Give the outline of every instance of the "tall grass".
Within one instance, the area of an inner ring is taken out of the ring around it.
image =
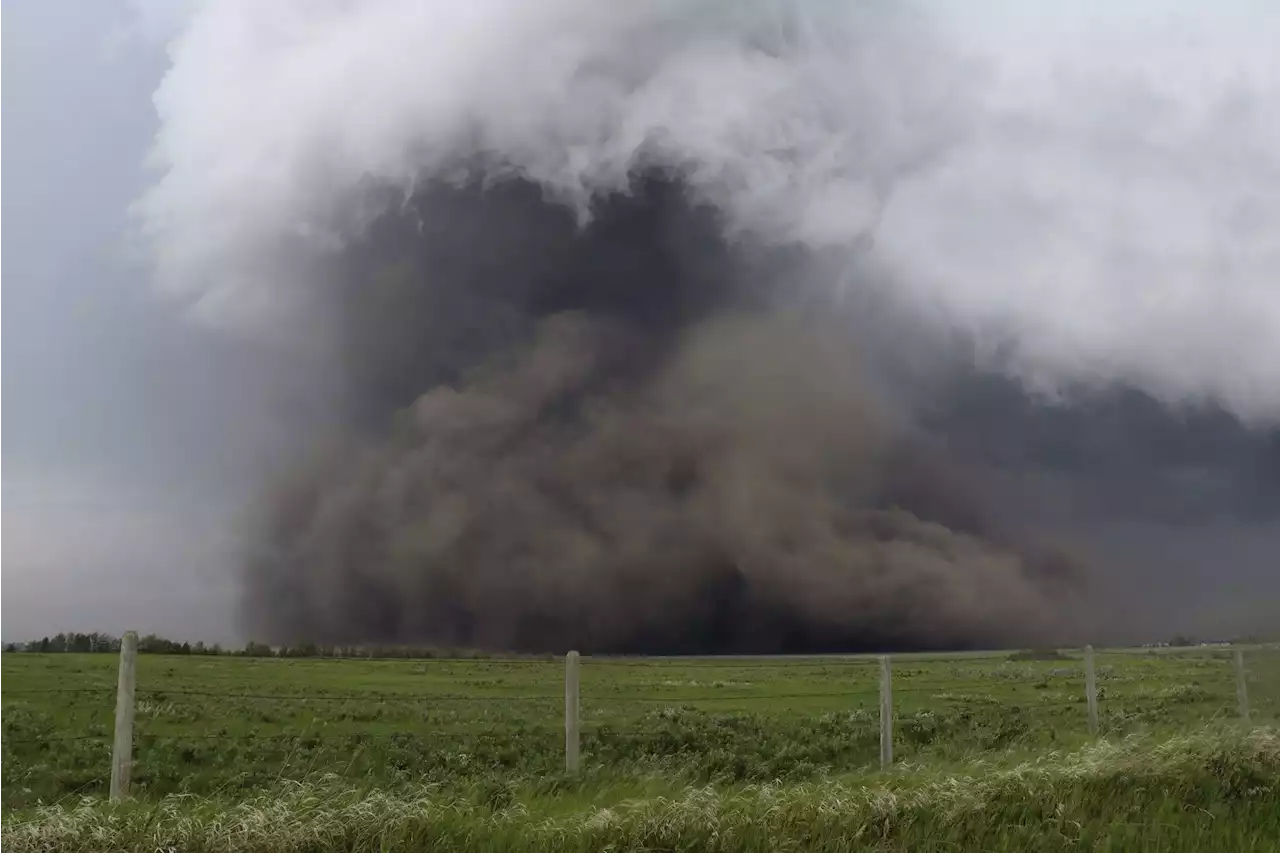
[[[563,663],[534,661],[350,661],[146,655],[140,660],[132,792],[144,801],[182,793],[231,799],[256,796],[283,780],[307,781],[329,772],[387,792],[411,791],[429,783],[451,788],[557,774],[563,765]],[[582,752],[586,766],[628,777],[659,775],[675,786],[813,781],[879,764],[878,669],[869,659],[801,659],[737,659],[585,661],[582,670]],[[1081,660],[1039,659],[1055,652],[987,655],[902,656],[894,665],[895,758],[939,766],[998,759],[1005,766],[1042,751],[1072,749],[1089,741]],[[109,775],[116,664],[108,655],[6,655],[0,771],[0,811],[7,813],[87,795],[105,795]],[[1236,680],[1231,655],[1098,653],[1101,729],[1111,738],[1134,732],[1174,734],[1236,716]],[[1250,706],[1256,723],[1280,722],[1280,654],[1249,652]]]
[[[908,766],[886,776],[837,778],[818,782],[756,784],[718,788],[695,786],[649,796],[634,796],[636,782],[610,790],[605,779],[518,785],[498,791],[480,782],[466,790],[428,786],[395,792],[355,790],[333,777],[283,785],[277,790],[234,803],[176,795],[155,802],[110,806],[96,799],[11,814],[3,826],[3,849],[10,852],[148,850],[225,853],[416,850],[650,851],[1043,850],[1273,851],[1280,848],[1280,733],[1270,727],[1245,731],[1221,727],[1167,740],[1133,736],[1003,769],[989,769],[979,764],[959,776]]]

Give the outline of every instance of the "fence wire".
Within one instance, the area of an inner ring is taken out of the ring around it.
[[[277,692],[149,682],[138,685],[134,698],[150,704],[138,707],[133,739],[136,760],[173,755],[189,744],[196,758],[212,754],[206,745],[235,745],[237,755],[278,762],[283,750],[299,750],[322,763],[346,749],[354,762],[367,745],[375,756],[399,756],[444,766],[467,751],[511,761],[512,748],[528,744],[553,753],[564,743],[562,662],[541,660],[431,659],[398,661],[419,673],[453,674],[461,663],[480,671],[508,666],[545,669],[546,678],[515,676],[511,694],[444,692]],[[582,657],[577,735],[587,754],[610,760],[702,754],[710,749],[733,750],[732,742],[765,743],[785,752],[786,726],[804,719],[811,728],[795,738],[821,738],[855,756],[870,749],[879,725],[880,662],[870,658],[639,660]],[[1077,657],[1058,659],[1015,658],[1007,655],[894,658],[892,683],[896,737],[909,748],[925,748],[936,715],[954,726],[1001,726],[1000,713],[1013,734],[1046,724],[1085,735],[1088,718],[1084,660]],[[1232,648],[1198,647],[1182,650],[1100,650],[1095,653],[1099,733],[1106,735],[1133,730],[1164,714],[1178,712],[1188,720],[1222,721],[1240,718],[1246,705],[1253,723],[1275,720],[1280,710],[1280,649],[1243,649],[1244,670],[1237,670]],[[9,689],[1,696],[18,700],[14,713],[30,714],[43,701],[56,708],[91,709],[103,717],[115,707],[114,684],[88,686]],[[31,737],[19,718],[6,714],[2,743],[10,762],[26,754],[36,762],[76,741],[111,745],[112,736],[103,732]],[[687,685],[658,683],[649,675],[660,673],[677,680],[682,672],[713,669],[743,682],[719,687],[687,677]],[[249,731],[209,731],[210,723],[238,705],[245,707]],[[371,709],[392,709],[386,717],[365,718],[337,708],[354,704]],[[750,686],[751,677],[784,681],[772,689]],[[1171,683],[1168,674],[1175,663],[1195,663]],[[185,719],[164,719],[176,706]],[[993,744],[1006,735],[987,729]],[[822,689],[803,689],[805,679]]]

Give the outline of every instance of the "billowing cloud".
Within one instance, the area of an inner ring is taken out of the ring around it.
[[[340,400],[337,433],[270,492],[245,563],[249,618],[280,635],[444,640],[530,647],[578,642],[625,648],[992,642],[1063,634],[1077,621],[1054,605],[1086,575],[1032,541],[1026,494],[1048,488],[1032,449],[1002,466],[963,440],[975,398],[936,385],[965,362],[1071,403],[1121,384],[1168,403],[1220,406],[1243,446],[1264,447],[1235,417],[1263,425],[1280,414],[1280,136],[1271,110],[1280,75],[1267,45],[1280,30],[1278,12],[1149,6],[1038,18],[1012,8],[860,3],[341,2],[201,5],[171,46],[173,65],[158,93],[157,182],[137,205],[163,287],[193,301],[198,314],[311,357]]]

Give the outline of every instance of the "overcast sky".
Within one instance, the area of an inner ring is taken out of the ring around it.
[[[217,640],[230,634],[226,516],[247,465],[247,437],[262,425],[239,391],[253,376],[238,375],[235,349],[177,318],[179,307],[157,300],[125,240],[129,206],[145,186],[143,162],[156,126],[151,95],[167,64],[161,43],[131,29],[132,15],[123,2],[6,1],[3,10],[3,393],[3,637],[20,639],[60,630],[152,630]]]
[[[298,384],[263,374],[267,359],[183,316],[188,306],[164,301],[127,238],[130,206],[157,182],[142,165],[160,129],[152,99],[170,63],[164,44],[185,14],[186,0],[5,0],[2,24],[4,323],[3,638],[20,639],[63,630],[153,631],[209,640],[233,638],[234,524],[270,456],[288,446],[282,426],[306,403]],[[879,227],[877,251],[931,302],[977,327],[998,322],[1029,332],[1031,367],[1049,363],[1059,375],[1119,375],[1176,399],[1201,393],[1220,396],[1240,414],[1273,422],[1280,409],[1276,218],[1280,184],[1275,103],[1280,77],[1273,44],[1280,25],[1274,0],[1241,0],[1220,6],[1159,0],[1041,4],[934,0],[950,33],[993,70],[1000,85],[974,89],[975,111],[955,156],[896,194]],[[260,261],[259,249],[307,224],[317,193],[342,181],[318,180],[314,168],[395,178],[407,143],[490,109],[488,127],[520,153],[535,149],[523,135],[574,117],[591,101],[566,97],[557,53],[519,48],[534,8],[516,3],[285,6],[268,0],[227,1],[195,24],[170,80],[162,148],[173,170],[150,199],[172,265],[195,281],[188,299],[236,290],[221,262]],[[555,8],[593,37],[601,22],[567,0]],[[696,151],[713,110],[701,105],[681,140]],[[886,75],[895,83],[918,70],[914,59],[888,55]],[[609,115],[666,120],[632,104]],[[886,129],[886,146],[919,123],[908,120]],[[457,85],[473,64],[475,92]],[[713,86],[701,95],[718,105],[724,94]],[[548,33],[569,28],[548,12]]]

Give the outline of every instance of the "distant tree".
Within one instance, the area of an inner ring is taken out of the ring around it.
[[[138,648],[139,653],[156,654],[182,654],[182,644],[154,634],[149,634],[139,639]]]
[[[305,643],[298,646],[293,647],[292,652],[292,656],[296,657],[311,658],[319,656],[319,649],[314,643]]]
[[[250,640],[243,649],[242,654],[249,657],[270,657],[275,655],[271,647],[265,644]]]
[[[1182,634],[1175,635],[1168,644],[1173,647],[1188,647],[1195,644],[1192,639]]]
[[[44,637],[37,641],[31,641],[24,644],[18,644],[23,650],[50,653],[87,653],[94,650],[93,645],[93,635],[80,633],[60,633],[50,637]]]

